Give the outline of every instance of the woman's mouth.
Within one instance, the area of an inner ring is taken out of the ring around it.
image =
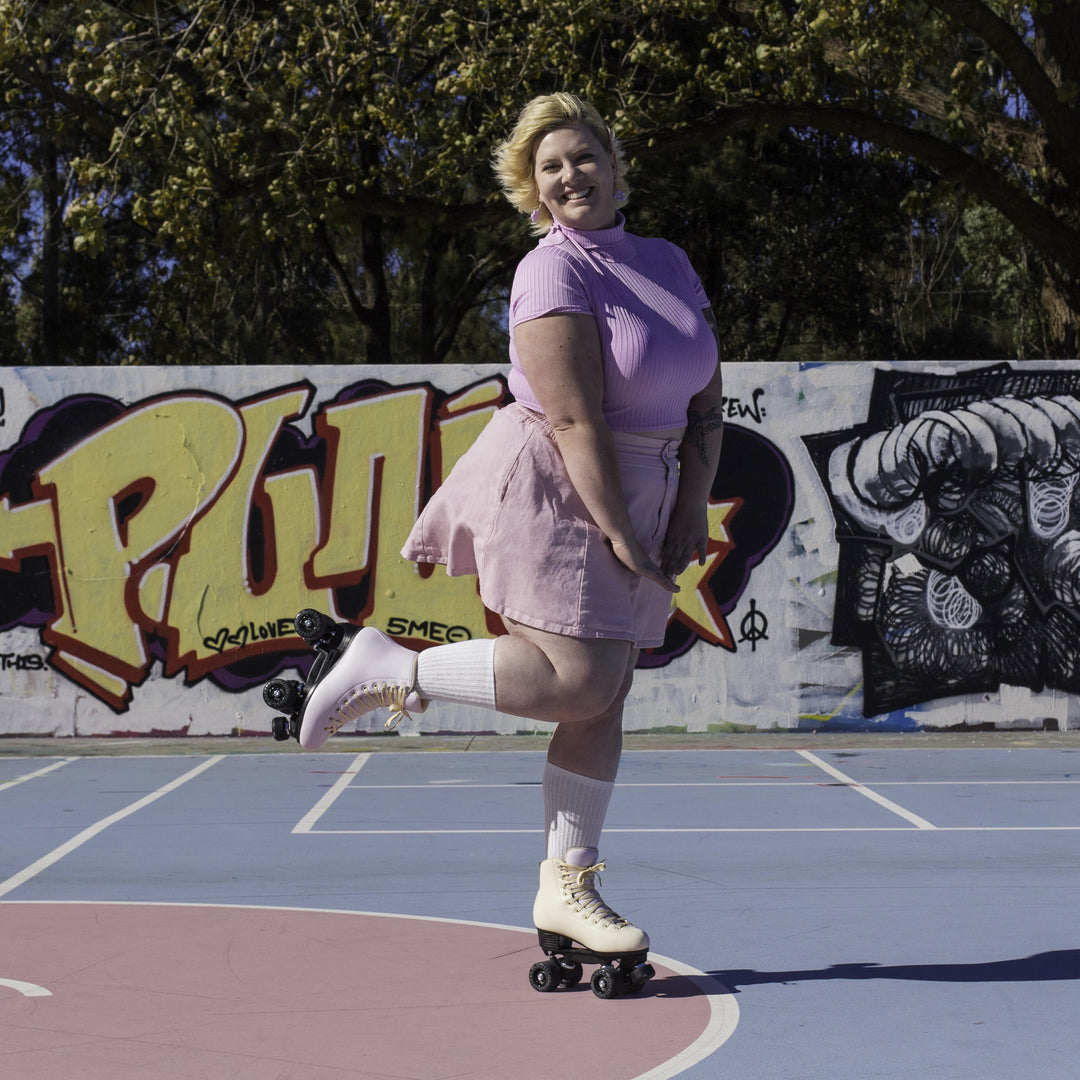
[[[584,200],[590,195],[593,190],[592,186],[578,191],[568,192],[563,198],[563,202],[575,202]]]

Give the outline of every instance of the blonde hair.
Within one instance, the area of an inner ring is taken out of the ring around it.
[[[579,126],[588,128],[615,158],[615,182],[625,193],[629,190],[625,181],[626,164],[621,147],[595,107],[573,94],[558,92],[534,98],[524,106],[509,137],[496,146],[493,155],[493,168],[505,197],[520,213],[529,214],[539,207],[539,218],[532,226],[533,235],[544,235],[554,222],[547,208],[540,204],[538,189],[534,177],[535,149],[540,139],[551,132],[562,128]]]

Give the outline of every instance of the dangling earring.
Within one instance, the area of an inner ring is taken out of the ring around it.
[[[532,224],[537,224],[540,219],[540,215],[541,211],[539,206],[538,206],[530,213],[529,218]]]

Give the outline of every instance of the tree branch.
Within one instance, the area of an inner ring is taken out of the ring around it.
[[[352,281],[342,265],[330,240],[325,224],[322,220],[316,220],[315,225],[315,234],[317,242],[326,260],[346,299],[349,308],[359,324],[366,327],[372,323],[372,314],[363,304],[352,285]]]
[[[928,0],[932,5],[955,19],[984,41],[999,57],[1013,75],[1027,100],[1041,116],[1049,142],[1076,162],[1075,148],[1080,142],[1080,129],[1074,111],[1059,99],[1057,86],[1014,28],[979,0]]]
[[[14,78],[16,82],[36,90],[44,100],[68,111],[79,119],[94,136],[107,139],[110,137],[115,125],[112,121],[105,119],[98,113],[88,108],[86,99],[73,95],[59,85],[49,75],[42,75],[31,67],[16,61],[9,61],[7,70]]]
[[[339,194],[343,204],[352,213],[399,219],[419,220],[438,224],[443,231],[454,233],[505,222],[516,215],[514,209],[501,200],[497,203],[482,202],[457,204],[449,207],[445,201],[417,197],[394,197],[374,191],[358,190],[355,195]]]
[[[514,251],[510,253],[491,252],[476,261],[455,295],[444,303],[442,323],[433,345],[433,353],[437,362],[443,362],[453,343],[462,322],[481,294],[491,283],[504,275],[515,265],[520,253]]]
[[[703,134],[722,137],[771,126],[816,129],[857,138],[920,160],[946,178],[961,185],[1003,214],[1038,250],[1068,272],[1075,279],[1080,279],[1080,231],[966,152],[928,133],[917,131],[858,110],[812,104],[756,103],[719,109],[704,123],[672,133],[654,132],[625,139],[628,148],[652,138],[668,152],[681,146],[700,146]]]
[[[1009,154],[1027,169],[1033,170],[1045,164],[1042,154],[1042,146],[1045,140],[1044,134],[1032,124],[1000,114],[990,117],[969,106],[962,106],[959,114],[971,130],[995,139],[998,146],[1005,146],[1010,139],[1022,147],[1020,154]],[[891,92],[891,97],[897,102],[942,122],[947,121],[951,98],[937,86],[917,84],[912,86],[900,86]]]

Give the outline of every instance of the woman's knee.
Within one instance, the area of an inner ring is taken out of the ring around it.
[[[582,720],[594,718],[620,708],[630,690],[633,679],[633,668],[629,666],[626,655],[611,655],[604,650],[597,650],[587,663],[575,667],[573,676],[568,679],[564,687],[561,720]]]
[[[619,703],[628,691],[636,651],[630,642],[608,639],[579,639],[548,633],[510,622],[509,648],[496,652],[496,681],[505,686],[526,676],[524,687],[512,701],[509,689],[499,696],[500,708],[513,704],[509,711],[551,722],[581,720],[600,715]]]
[[[597,674],[581,683],[569,686],[564,698],[561,720],[583,720],[599,716],[610,711],[618,703],[620,687],[605,676]]]

